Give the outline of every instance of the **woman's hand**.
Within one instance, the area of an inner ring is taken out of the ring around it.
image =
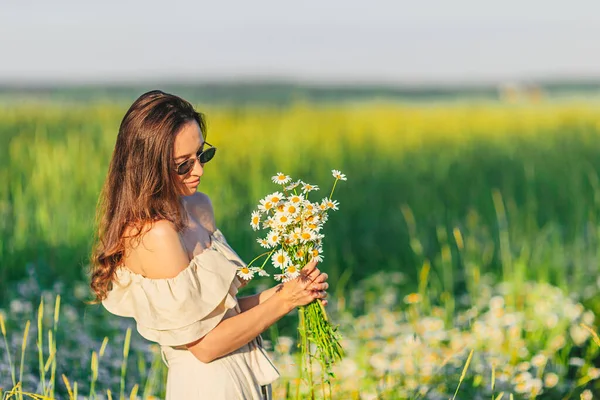
[[[327,282],[328,275],[322,272],[316,267],[317,261],[311,261],[300,271],[300,276],[287,282],[281,284],[278,290],[280,294],[288,305],[290,310],[297,307],[306,305],[317,299],[322,299],[325,306],[327,303],[326,299],[327,295],[326,290],[329,286]]]

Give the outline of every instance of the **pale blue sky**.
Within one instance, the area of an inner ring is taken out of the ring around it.
[[[428,1],[365,1],[331,0],[290,2],[282,0],[232,1],[146,1],[108,0],[94,3],[80,0],[0,0],[0,82],[115,82],[163,79],[171,81],[193,79],[203,81],[219,79],[288,78],[301,81],[322,82],[456,83],[554,77],[600,77],[600,1],[586,0],[557,1],[519,0],[487,1],[466,0]]]

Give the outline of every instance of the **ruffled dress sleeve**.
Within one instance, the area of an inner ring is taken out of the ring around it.
[[[244,263],[227,244],[221,232],[217,230],[212,236],[211,246],[193,258],[187,267],[174,277],[165,279],[150,279],[122,267],[118,269],[111,289],[102,304],[110,312],[119,316],[135,318],[139,334],[150,341],[169,346],[180,346],[198,340],[212,330],[223,318],[228,310],[238,307],[236,295],[241,282],[236,277],[237,268]]]

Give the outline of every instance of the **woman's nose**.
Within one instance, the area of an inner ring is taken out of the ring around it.
[[[201,176],[203,175],[203,164],[197,159],[196,158],[192,171],[192,175]]]

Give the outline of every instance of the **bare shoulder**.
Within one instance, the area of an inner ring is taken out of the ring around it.
[[[132,241],[127,248],[124,264],[132,271],[151,279],[159,279],[172,278],[187,267],[189,263],[188,257],[173,223],[165,220],[161,220],[144,227],[140,241]]]
[[[195,194],[187,197],[186,200],[190,213],[192,213],[197,220],[201,223],[203,227],[211,232],[215,230],[216,226],[214,214],[214,210],[210,198],[205,193],[197,192]]]

